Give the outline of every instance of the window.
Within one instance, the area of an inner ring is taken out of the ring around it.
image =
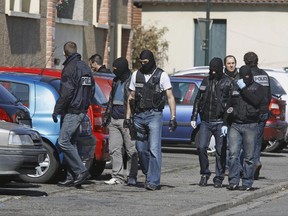
[[[211,59],[213,56],[217,56],[223,59],[226,55],[226,20],[213,20],[213,22],[210,30],[209,39],[209,58],[207,59]],[[205,50],[202,49],[203,45],[203,39],[201,35],[200,26],[196,18],[194,21],[195,27],[194,56],[194,65],[196,66],[200,66],[204,65],[205,61]]]
[[[30,18],[39,19],[41,18],[40,13],[40,0],[6,0],[5,3],[5,13],[10,16],[14,16]]]
[[[108,2],[106,2],[102,0],[93,0],[93,18],[92,22],[95,27],[100,28],[107,29],[109,28],[108,21],[109,13],[108,15],[109,10],[108,6]]]
[[[195,98],[197,94],[197,89],[198,89],[195,83],[181,82],[172,82],[171,85],[172,85],[172,89],[176,104],[185,105],[193,105],[194,103]]]
[[[286,94],[285,90],[284,90],[279,82],[273,77],[269,76],[270,78],[270,82],[271,94],[277,96],[281,96]]]
[[[1,81],[0,84],[1,84],[11,93],[18,99],[21,101],[23,105],[29,108],[29,86],[25,84],[16,83],[7,81]]]

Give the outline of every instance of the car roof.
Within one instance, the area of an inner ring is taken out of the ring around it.
[[[27,82],[32,82],[37,81],[49,83],[52,80],[56,80],[61,78],[49,76],[43,75],[34,74],[30,74],[19,72],[4,72],[0,70],[0,75],[11,78],[11,77],[15,80],[19,79],[20,80]]]
[[[0,66],[0,71],[3,72],[16,72],[23,73],[34,74],[50,76],[55,77],[61,77],[61,70],[57,69],[45,68],[27,67],[10,67]]]

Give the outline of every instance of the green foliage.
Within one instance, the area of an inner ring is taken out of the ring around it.
[[[158,28],[154,26],[148,26],[146,27],[142,26],[138,26],[133,29],[133,45],[132,43],[133,51],[133,57],[132,55],[133,63],[132,61],[133,65],[132,65],[134,70],[139,68],[140,67],[139,60],[139,56],[141,52],[145,49],[148,49],[152,51],[154,55],[155,59],[156,62],[159,67],[163,67],[166,60],[168,62],[168,58],[167,53],[169,45],[167,40],[163,39],[163,37],[168,30],[169,29],[165,27],[161,28]]]

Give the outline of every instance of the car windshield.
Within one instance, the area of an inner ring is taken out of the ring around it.
[[[270,76],[270,80],[271,92],[272,95],[279,96],[279,97],[286,94],[285,90],[283,89],[281,85],[275,78]]]
[[[3,104],[14,104],[18,102],[19,100],[9,92],[6,88],[1,85],[3,84],[0,84],[0,103]]]

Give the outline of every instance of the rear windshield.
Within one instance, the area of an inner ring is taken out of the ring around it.
[[[97,83],[95,81],[95,90],[94,99],[95,101],[93,102],[99,105],[103,105],[103,106],[107,105],[108,101],[106,97]]]
[[[286,94],[285,90],[283,89],[281,85],[275,78],[270,76],[270,80],[271,94],[277,96],[281,96]]]
[[[14,104],[18,102],[16,101],[18,101],[16,97],[11,94],[6,88],[1,85],[3,84],[0,84],[0,103],[3,104]]]

